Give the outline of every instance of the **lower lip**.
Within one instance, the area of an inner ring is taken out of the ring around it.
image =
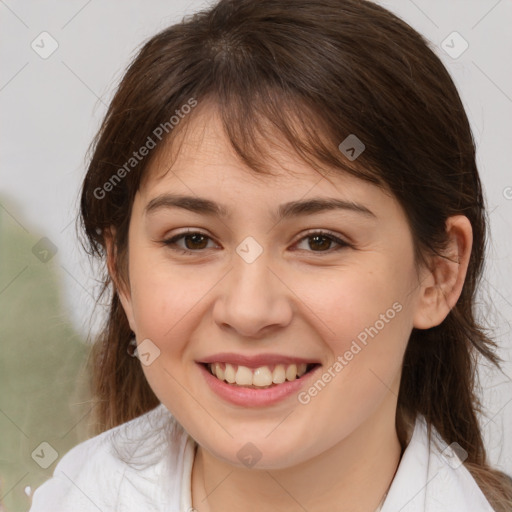
[[[291,381],[286,381],[273,387],[260,389],[248,388],[229,384],[212,375],[203,364],[197,363],[211,389],[219,396],[225,400],[233,404],[246,407],[259,407],[268,406],[279,402],[294,394],[297,394],[301,388],[305,386],[310,379],[321,366],[318,366],[298,379]]]

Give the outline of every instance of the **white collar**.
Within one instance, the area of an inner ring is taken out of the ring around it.
[[[466,512],[470,510],[477,512],[495,512],[473,478],[451,447],[446,444],[432,426],[430,439],[426,419],[418,414],[412,436],[403,454],[398,468],[380,512]],[[195,442],[189,437],[185,446],[183,476],[181,484],[180,510],[187,512],[193,510],[191,498],[191,475],[196,446]]]
[[[383,506],[381,512],[466,512],[470,510],[477,512],[494,512],[478,485],[450,445],[443,441],[435,428],[431,427],[431,434],[429,438],[427,422],[422,415],[418,415],[415,424],[413,435],[403,455],[398,469]]]

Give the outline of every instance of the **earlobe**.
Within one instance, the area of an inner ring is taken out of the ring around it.
[[[136,333],[130,290],[126,290],[119,276],[117,265],[117,254],[115,240],[115,230],[112,226],[110,229],[104,231],[105,235],[106,260],[108,271],[112,281],[115,290],[121,302],[124,311],[132,331]]]
[[[472,228],[469,219],[462,215],[449,217],[446,223],[446,231],[450,239],[444,255],[435,255],[431,261],[430,270],[426,271],[420,283],[420,291],[413,324],[416,329],[427,329],[441,324],[451,310],[456,304],[460,296],[466,276],[472,247]]]

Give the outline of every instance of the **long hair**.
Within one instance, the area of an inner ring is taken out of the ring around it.
[[[95,141],[81,196],[81,222],[85,235],[84,245],[89,254],[105,262],[105,232],[115,227],[115,279],[104,266],[102,294],[108,294],[109,315],[92,351],[93,381],[99,430],[105,430],[136,417],[160,403],[146,381],[138,360],[126,354],[132,334],[115,288],[127,284],[127,234],[134,196],[157,150],[127,167],[130,157],[151,139],[164,146],[195,116],[193,111],[181,119],[175,130],[169,120],[192,101],[213,101],[218,107],[225,132],[238,156],[256,173],[264,175],[271,125],[307,163],[327,165],[391,190],[405,212],[413,237],[416,263],[426,262],[429,255],[441,254],[446,245],[445,222],[449,216],[463,214],[471,221],[473,244],[467,275],[459,300],[440,325],[427,330],[412,330],[404,358],[396,418],[397,432],[403,447],[406,443],[405,419],[421,413],[448,443],[456,442],[469,453],[465,463],[497,511],[511,510],[512,489],[507,476],[489,467],[477,415],[481,410],[476,387],[477,360],[483,357],[499,367],[495,344],[475,318],[475,295],[483,269],[486,238],[487,215],[475,158],[475,145],[467,116],[449,73],[421,35],[386,9],[364,0],[221,0],[216,5],[188,17],[146,41],[122,78]],[[365,151],[353,163],[337,147],[351,133],[365,143]]]

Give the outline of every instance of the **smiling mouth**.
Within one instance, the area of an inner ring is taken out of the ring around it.
[[[256,368],[251,368],[241,365],[225,363],[205,363],[204,365],[211,374],[218,379],[232,385],[241,387],[257,389],[264,389],[277,386],[287,381],[293,381],[301,378],[319,365],[315,363],[309,364],[304,363],[298,364],[279,364],[268,366],[263,366]]]

